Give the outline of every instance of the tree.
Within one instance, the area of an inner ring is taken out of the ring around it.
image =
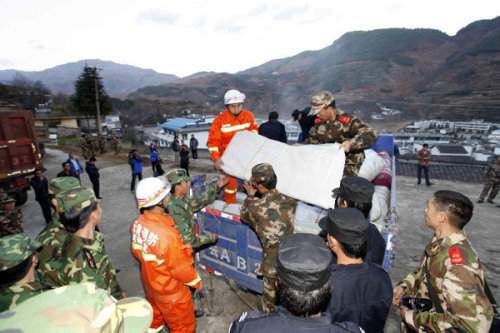
[[[75,82],[75,94],[71,97],[75,110],[80,114],[86,116],[87,120],[92,117],[96,120],[96,124],[100,124],[100,119],[97,119],[97,112],[98,108],[101,117],[111,113],[113,108],[110,98],[106,92],[97,68],[85,65],[83,71]],[[97,95],[96,92],[96,87],[97,89]]]
[[[43,104],[47,102],[50,98],[51,91],[40,81],[33,82],[17,71],[10,83],[10,94],[12,99],[18,103],[22,105],[23,108],[33,110],[38,107],[39,104]]]

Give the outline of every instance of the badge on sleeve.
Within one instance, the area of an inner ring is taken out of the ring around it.
[[[350,120],[351,122],[351,117],[343,115],[340,115],[339,117],[339,121],[343,122],[347,124],[349,124]]]
[[[461,264],[465,263],[464,262],[461,253],[460,249],[457,247],[454,246],[449,249],[450,260],[452,265]]]

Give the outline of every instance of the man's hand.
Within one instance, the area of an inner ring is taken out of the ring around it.
[[[245,180],[243,185],[246,191],[249,196],[254,196],[257,191],[252,185],[251,183]]]
[[[218,235],[214,233],[213,232],[211,242],[214,243],[218,240]]]
[[[347,140],[343,142],[342,143],[340,146],[343,150],[344,148],[345,153],[349,153],[350,150],[352,146],[352,142],[348,140]]]
[[[215,162],[215,169],[217,170],[221,170],[222,168],[223,162],[220,158],[216,161]]]
[[[402,296],[406,293],[406,288],[404,288],[401,286],[396,286],[393,290],[393,302],[392,302],[394,306],[399,306],[400,300]]]
[[[125,299],[126,298],[126,294],[124,290],[121,295],[121,299]]]
[[[219,188],[221,188],[227,184],[228,184],[229,180],[228,178],[223,176],[224,177],[220,177],[217,181],[217,186],[218,184]]]

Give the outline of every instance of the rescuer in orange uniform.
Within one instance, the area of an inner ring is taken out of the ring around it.
[[[253,114],[249,111],[243,109],[243,103],[245,99],[245,95],[237,90],[228,90],[224,97],[224,103],[227,109],[218,116],[214,121],[209,131],[209,135],[207,143],[208,150],[210,151],[212,160],[215,162],[215,168],[221,171],[222,162],[220,158],[236,132],[247,130],[258,134],[258,126],[255,124]],[[226,174],[230,182],[225,186],[224,201],[228,203],[236,203],[237,179]]]
[[[161,332],[165,322],[171,332],[195,332],[196,325],[195,310],[191,296],[189,286],[198,290],[202,287],[201,280],[193,265],[192,248],[190,244],[184,244],[179,232],[175,227],[173,219],[165,213],[171,188],[170,184],[158,178],[150,177],[139,182],[136,189],[136,197],[141,214],[133,224],[130,231],[132,236],[132,252],[135,258],[139,260],[141,265],[141,276],[146,294],[146,298],[153,308],[153,319],[149,332]]]

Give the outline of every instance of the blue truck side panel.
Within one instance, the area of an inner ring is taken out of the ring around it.
[[[257,277],[256,272],[260,266],[262,255],[262,248],[260,242],[252,229],[238,220],[234,220],[232,216],[219,216],[210,211],[202,211],[197,214],[197,220],[200,234],[205,230],[219,235],[219,239],[215,246],[209,247],[199,252],[199,265],[203,268],[220,273],[228,279],[235,280],[239,286],[262,294],[263,282]],[[390,208],[391,212],[391,218],[382,234],[387,244],[383,267],[389,272],[394,254],[394,243],[396,239],[397,225],[396,194],[396,184],[394,156],[394,143],[393,136],[382,134],[371,148],[376,151],[386,150],[393,158],[392,165],[392,183]],[[192,188],[195,196],[205,190],[205,180],[203,174],[192,181]]]

